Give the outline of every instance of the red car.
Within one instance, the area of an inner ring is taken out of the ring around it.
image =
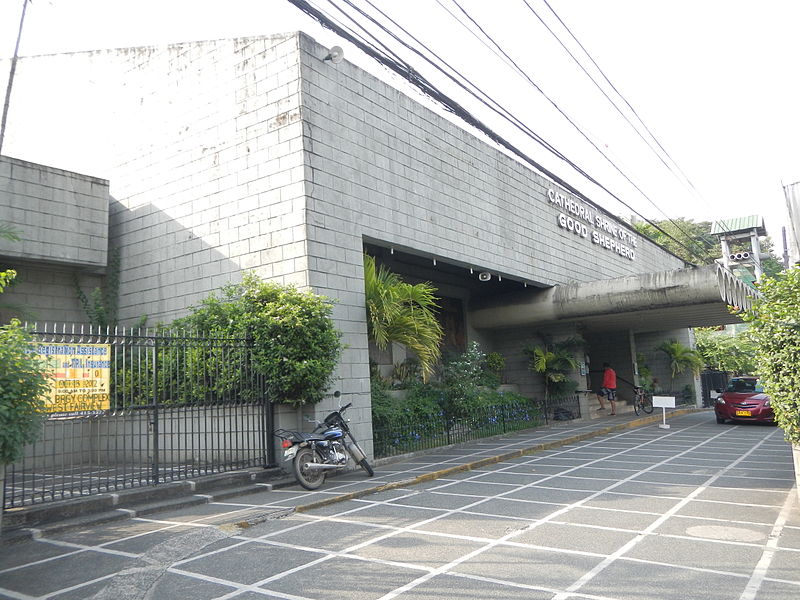
[[[717,423],[722,424],[727,420],[740,421],[752,421],[774,423],[774,414],[770,404],[770,398],[764,392],[756,377],[735,377],[730,380],[725,391],[715,401],[715,411]]]

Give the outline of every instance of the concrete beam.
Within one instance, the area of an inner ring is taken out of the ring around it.
[[[650,330],[663,329],[663,319],[670,315],[669,327],[684,327],[737,322],[738,318],[729,314],[727,306],[731,305],[747,308],[758,294],[718,264],[701,267],[643,274],[607,280],[561,285],[543,290],[531,290],[490,298],[475,304],[470,313],[470,323],[477,328],[504,328],[562,321],[581,321],[588,324],[604,321],[635,330],[643,330],[651,323]]]

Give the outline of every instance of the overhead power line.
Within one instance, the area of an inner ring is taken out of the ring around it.
[[[2,119],[0,119],[0,153],[2,153],[2,148],[6,130],[7,120],[10,104],[11,93],[19,54],[19,49],[27,6],[29,0],[23,0],[23,4],[18,33],[14,52],[11,61],[10,72],[6,89],[2,115]]]
[[[292,4],[344,39],[348,41],[379,63],[400,75],[446,109],[483,133],[490,139],[533,167],[576,196],[593,205],[592,200],[571,184],[529,156],[509,141],[482,122],[453,99],[442,92],[417,71],[405,62],[387,55],[359,36],[336,23],[326,14],[305,0],[287,0]],[[661,228],[658,224],[643,215],[557,150],[556,155],[589,181],[593,183],[657,230],[683,248],[691,255],[697,256],[693,250]],[[466,91],[477,98],[476,94],[417,50],[411,47],[371,17],[345,0],[355,10],[368,18],[385,32],[431,65]],[[328,2],[342,13],[347,14],[332,0]],[[484,105],[489,106],[484,99],[478,98]],[[552,153],[545,141],[542,145]],[[348,14],[349,19],[355,22],[354,18]],[[514,121],[504,114],[505,119]],[[541,144],[540,137],[536,141]]]
[[[572,31],[546,0],[541,0],[582,51],[613,91],[624,103],[650,138],[657,146],[661,153],[656,150],[641,133],[636,125],[632,123],[613,99],[609,97],[593,76],[585,69],[583,65],[566,46],[559,37],[547,24],[529,3],[528,0],[522,0],[526,5],[552,35],[575,62],[625,120],[671,173],[681,182],[689,186],[691,192],[704,203],[708,204],[694,184],[664,147],[627,99],[616,87],[593,57]],[[685,236],[690,237],[688,233],[682,230],[672,218],[667,217]],[[710,248],[708,241],[703,240],[705,247]],[[672,166],[665,161],[661,154],[668,159]],[[714,223],[721,223],[715,219]]]
[[[538,85],[532,79],[477,22],[456,0],[451,0],[463,14],[491,43],[524,79],[540,93],[589,144],[645,199],[683,234],[685,235],[689,243],[702,247],[696,240],[692,239],[690,235],[681,228],[679,224],[667,215],[644,190],[631,179],[574,121],[570,116],[566,114],[548,94]],[[530,9],[573,59],[600,90],[605,94],[598,84],[580,64],[556,35],[529,5],[527,0],[523,0]],[[612,103],[645,143],[648,143],[612,100],[606,95],[607,100]],[[656,153],[664,165],[669,169],[669,165]],[[650,146],[651,150],[656,151]]]

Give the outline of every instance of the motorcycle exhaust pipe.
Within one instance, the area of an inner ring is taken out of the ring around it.
[[[303,465],[303,469],[308,470],[315,471],[324,470],[339,469],[343,465],[338,465],[319,463],[306,463]]]

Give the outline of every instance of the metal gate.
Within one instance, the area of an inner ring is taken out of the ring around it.
[[[110,365],[109,408],[90,415],[49,415],[39,440],[26,448],[23,459],[6,467],[4,507],[9,508],[167,482],[226,471],[274,465],[273,414],[265,380],[253,366],[252,346],[248,340],[194,335],[166,329],[138,330],[46,325],[29,329],[38,343],[76,348],[83,344],[110,344]]]

